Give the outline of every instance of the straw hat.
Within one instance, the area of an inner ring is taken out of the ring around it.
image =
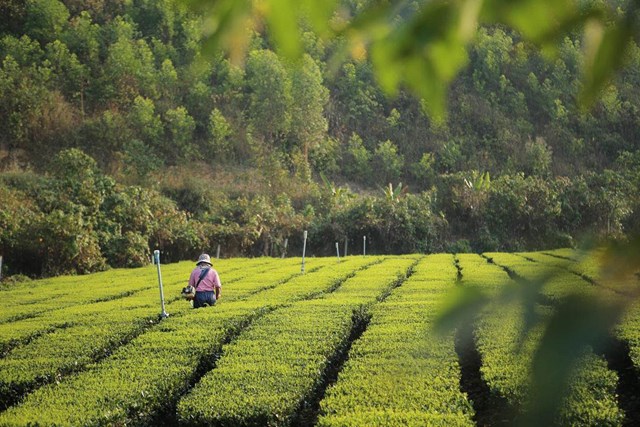
[[[212,266],[211,260],[209,255],[207,254],[201,254],[199,257],[197,262],[196,265],[201,265],[199,264],[205,263],[211,266]]]

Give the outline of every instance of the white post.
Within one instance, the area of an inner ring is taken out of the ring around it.
[[[307,232],[305,229],[303,236],[303,248],[302,261],[301,272],[304,273],[305,273],[305,264],[306,246],[307,236]]]
[[[4,256],[0,255],[0,281],[2,278],[2,269],[3,261],[3,257]]]
[[[288,243],[288,238],[285,238],[284,244],[284,248],[282,254],[281,253],[281,258],[284,258],[286,254]]]
[[[363,236],[363,255],[366,255],[366,236]]]
[[[158,276],[159,286],[161,305],[161,318],[166,318],[170,315],[165,311],[165,304],[163,290],[163,286],[161,273],[160,262],[160,251],[155,249],[154,254],[154,258],[157,268],[157,272]]]
[[[217,245],[216,259],[219,259],[220,255],[220,244]]]
[[[340,262],[339,244],[338,242],[337,242],[335,242],[336,251],[337,255],[338,262]]]
[[[347,257],[348,239],[348,237],[345,237],[344,246],[344,257]]]

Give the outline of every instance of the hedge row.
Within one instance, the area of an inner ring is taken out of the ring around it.
[[[186,391],[202,370],[212,365],[223,344],[267,310],[273,310],[317,293],[330,290],[355,271],[379,260],[375,258],[352,259],[333,266],[325,261],[309,260],[307,274],[290,274],[298,267],[284,266],[280,275],[290,275],[291,279],[285,282],[273,272],[268,276],[277,277],[271,281],[266,276],[261,284],[266,290],[236,300],[223,298],[214,309],[188,310],[179,316],[172,316],[118,349],[108,358],[84,371],[55,384],[44,386],[30,394],[19,404],[0,414],[0,425],[107,425],[152,424],[169,411],[182,393]],[[268,290],[274,283],[281,283],[276,287]]]
[[[291,424],[300,411],[304,411],[325,380],[324,374],[336,360],[337,356],[347,345],[358,314],[381,298],[402,280],[416,261],[415,257],[389,259],[348,280],[334,292],[316,299],[301,302],[263,317],[237,339],[223,349],[223,355],[214,371],[204,376],[192,391],[179,402],[178,417],[181,422],[192,425],[215,425],[230,426],[261,425],[282,426]],[[297,420],[304,424],[310,420]]]
[[[466,395],[460,391],[460,370],[452,336],[441,337],[431,334],[432,324],[443,300],[455,285],[457,273],[452,255],[432,255],[420,261],[411,276],[382,303],[373,308],[373,316],[367,329],[360,339],[355,342],[348,356],[348,360],[335,385],[328,389],[326,396],[321,403],[321,414],[318,426],[453,426],[474,425],[472,418],[474,411]]]

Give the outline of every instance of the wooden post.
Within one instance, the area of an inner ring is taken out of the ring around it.
[[[284,248],[282,254],[281,253],[281,258],[284,258],[286,254],[288,243],[288,238],[285,238],[284,244]]]
[[[216,259],[219,259],[220,255],[220,244],[217,245]]]
[[[0,255],[0,280],[2,280],[2,271],[3,261],[3,257],[4,256]]]
[[[348,239],[348,237],[345,237],[344,246],[344,257],[347,257]]]
[[[338,262],[340,262],[339,245],[338,241],[337,243],[336,241],[335,243],[337,258]]]

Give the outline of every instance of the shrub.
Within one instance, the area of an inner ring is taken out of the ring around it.
[[[115,267],[139,267],[149,264],[150,252],[148,239],[140,234],[129,231],[120,236],[110,236],[110,239],[101,247],[110,266]]]
[[[378,145],[374,153],[373,162],[373,172],[375,177],[375,181],[381,185],[385,185],[398,180],[404,167],[404,157],[399,153],[396,145],[389,140],[386,140]]]
[[[447,252],[454,253],[473,253],[474,251],[472,250],[471,243],[466,239],[459,239],[449,245]]]

